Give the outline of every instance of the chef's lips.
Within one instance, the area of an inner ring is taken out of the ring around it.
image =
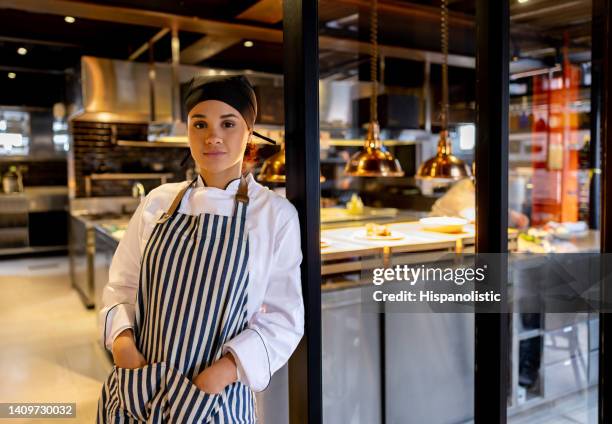
[[[221,101],[231,106],[241,114],[247,124],[249,130],[253,128],[257,114],[257,102],[254,90],[247,78],[243,76],[217,77],[209,77],[195,76],[190,82],[185,98],[185,107],[188,113],[199,103],[208,100],[216,100]],[[274,144],[277,143],[273,140],[254,131],[253,135]],[[189,151],[181,163],[182,167],[190,157]]]

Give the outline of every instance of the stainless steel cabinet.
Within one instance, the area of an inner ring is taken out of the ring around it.
[[[385,318],[386,423],[391,424],[420,423],[437,424],[464,423],[473,417],[474,365],[474,318],[473,314],[419,313],[386,313]]]
[[[26,196],[22,194],[2,194],[0,197],[0,249],[20,248],[28,246],[28,201]]]
[[[369,424],[382,422],[381,393],[381,358],[380,315],[375,313],[365,313],[362,309],[361,288],[351,288],[342,290],[323,292],[322,297],[322,314],[323,410],[323,423]]]

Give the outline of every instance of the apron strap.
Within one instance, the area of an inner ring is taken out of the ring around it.
[[[239,209],[245,209],[249,203],[248,190],[248,185],[245,178],[244,174],[241,174],[239,187],[235,196],[234,209],[233,215],[237,217]],[[244,220],[246,216],[245,212],[241,213],[242,220]]]
[[[237,202],[241,202],[245,204],[245,207],[249,202],[248,191],[248,187],[245,176],[241,174],[240,182],[237,193],[236,193],[235,197]]]
[[[175,212],[178,208],[185,193],[185,192],[195,184],[197,180],[197,176],[193,181],[180,190],[174,199],[168,210],[157,220],[157,223],[163,223],[167,221]]]

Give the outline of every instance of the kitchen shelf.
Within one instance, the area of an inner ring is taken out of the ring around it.
[[[172,173],[93,173],[85,177],[94,180],[114,180],[137,179],[165,179],[173,177],[175,175]]]
[[[165,184],[169,178],[171,178],[175,175],[172,173],[93,173],[85,177],[85,190],[87,198],[91,196],[92,181],[109,180],[135,180],[160,179],[161,184]]]
[[[159,141],[155,142],[146,141],[146,140],[141,141],[127,140],[117,140],[116,144],[119,146],[128,147],[135,147],[158,148],[188,148],[189,146],[188,142],[170,141],[163,142]]]
[[[360,147],[364,145],[364,139],[329,139],[320,141],[321,149],[324,149],[329,146],[340,147]],[[386,146],[412,145],[419,144],[423,141],[420,140],[407,140],[403,141],[399,140],[382,140],[383,145]]]

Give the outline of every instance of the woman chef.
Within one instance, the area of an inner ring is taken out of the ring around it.
[[[191,82],[185,99],[190,150],[199,171],[198,178],[188,182],[165,184],[151,191],[137,208],[113,258],[103,296],[100,333],[106,347],[112,351],[115,364],[103,387],[98,406],[98,422],[197,423],[253,423],[257,421],[254,392],[265,390],[273,373],[286,363],[303,334],[304,314],[299,267],[302,259],[297,211],[289,201],[256,182],[252,175],[243,173],[243,156],[253,135],[265,138],[252,131],[258,109],[253,89],[246,77],[227,77],[213,80],[196,77]]]

